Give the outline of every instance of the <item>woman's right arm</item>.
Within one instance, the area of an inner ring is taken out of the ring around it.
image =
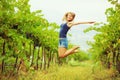
[[[84,24],[91,24],[96,23],[94,21],[91,21],[87,22],[69,22],[67,23],[68,27],[71,27],[75,25]]]
[[[94,21],[90,21],[88,22],[76,22],[71,25],[75,26],[73,25],[85,24],[89,24],[96,23]]]

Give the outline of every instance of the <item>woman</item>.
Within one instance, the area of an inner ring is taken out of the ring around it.
[[[65,21],[65,23],[61,24],[60,27],[59,40],[59,45],[58,50],[59,58],[63,58],[67,56],[76,52],[78,51],[76,50],[80,47],[78,46],[76,46],[68,50],[67,51],[68,45],[68,43],[67,36],[66,36],[69,29],[74,26],[76,25],[83,24],[91,24],[95,22],[73,22],[73,21],[75,17],[75,13],[71,12],[67,12],[64,16],[63,21]]]

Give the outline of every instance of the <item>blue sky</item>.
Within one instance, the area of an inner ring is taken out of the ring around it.
[[[32,11],[38,10],[42,10],[42,14],[43,13],[45,18],[50,22],[55,22],[60,25],[62,22],[62,18],[64,14],[65,13],[69,11],[75,12],[76,14],[75,21],[89,21],[104,22],[106,21],[105,10],[111,6],[110,3],[109,4],[107,0],[30,0],[31,10]],[[72,43],[76,45],[80,45],[81,49],[83,50],[87,50],[90,46],[87,45],[86,41],[93,41],[93,37],[96,33],[97,32],[93,31],[87,33],[83,33],[83,30],[89,27],[90,25],[91,27],[91,24],[87,25],[89,24],[83,24],[81,25],[77,25],[79,26],[72,27],[68,33],[72,35],[72,37],[68,36],[68,38],[70,41]]]

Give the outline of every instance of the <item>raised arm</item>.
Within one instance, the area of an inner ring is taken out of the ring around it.
[[[91,24],[96,23],[94,21],[91,21],[87,22],[70,22],[67,24],[70,28],[71,27],[75,25],[84,24]]]
[[[94,21],[90,21],[88,22],[77,22],[73,23],[73,27],[74,25],[85,24],[89,24],[96,23]]]

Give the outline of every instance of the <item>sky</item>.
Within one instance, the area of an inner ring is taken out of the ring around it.
[[[105,10],[110,7],[113,6],[107,1],[109,0],[30,0],[29,4],[31,5],[31,11],[42,10],[42,14],[44,14],[44,17],[50,22],[56,22],[59,26],[62,22],[63,15],[65,14],[65,13],[70,11],[75,13],[76,15],[74,22],[82,21],[80,22],[89,21],[102,22],[106,22]],[[93,25],[94,24],[82,24],[71,28],[68,33],[69,34],[73,35],[71,36],[68,35],[68,40],[75,45],[79,45],[82,50],[87,50],[91,47],[87,45],[86,41],[93,41],[93,37],[96,33],[95,31],[87,32],[89,33],[84,33],[83,30]]]

